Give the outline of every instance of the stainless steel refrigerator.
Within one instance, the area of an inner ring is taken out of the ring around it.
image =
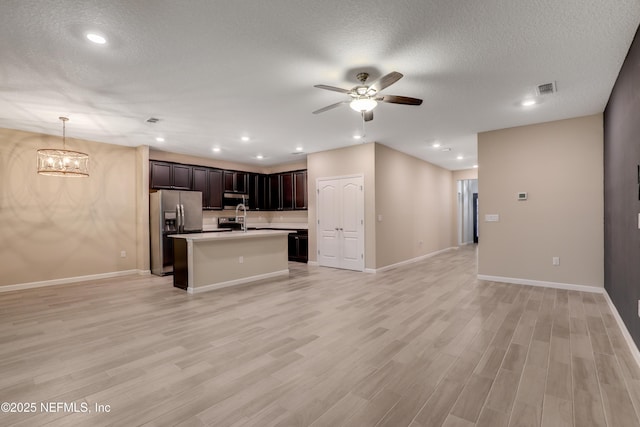
[[[203,227],[202,206],[202,192],[193,191],[161,190],[150,193],[150,238],[151,270],[153,274],[162,276],[173,273],[173,239],[167,235],[175,234],[201,232]]]

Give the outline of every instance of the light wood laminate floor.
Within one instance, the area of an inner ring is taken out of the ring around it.
[[[417,263],[373,275],[291,263],[291,277],[193,295],[172,287],[170,277],[139,276],[5,293],[0,293],[0,402],[37,403],[35,413],[0,413],[0,425],[67,425],[296,426],[577,426],[637,426],[640,407],[640,372],[602,295],[497,283],[476,280],[476,248],[465,246]],[[54,402],[85,404],[90,412],[67,413]],[[41,402],[53,403],[58,412],[42,412]],[[95,412],[96,404],[108,407],[109,412]]]

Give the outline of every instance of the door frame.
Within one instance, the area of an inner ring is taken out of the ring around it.
[[[365,262],[366,258],[365,249],[365,232],[366,228],[365,215],[365,193],[364,174],[350,174],[346,175],[317,177],[315,181],[316,207],[316,247],[315,249],[317,262],[319,266],[323,266],[320,262],[320,257],[317,255],[320,250],[320,207],[320,196],[319,198],[320,185],[322,181],[349,179],[357,178],[361,180],[362,192],[362,197],[359,209],[362,216],[361,221],[361,231],[362,235],[359,241],[359,247],[358,249],[362,255],[361,269],[350,271],[365,271]]]

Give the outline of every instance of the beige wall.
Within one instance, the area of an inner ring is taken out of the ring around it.
[[[451,202],[451,195],[455,190],[452,179],[452,172],[380,144],[375,144],[375,162],[376,186],[375,190],[376,228],[376,268],[382,267],[415,258],[453,246],[452,222],[455,218]]]
[[[141,146],[136,148],[136,208],[137,230],[136,242],[137,244],[137,269],[141,272],[150,272],[149,217],[149,146]]]
[[[443,169],[380,144],[369,143],[307,155],[307,166],[309,177],[309,260],[317,261],[316,238],[316,180],[319,178],[363,174],[364,178],[365,196],[365,269],[377,269],[453,246],[452,223],[455,219],[451,203],[451,195],[454,190],[451,171]],[[382,215],[382,221],[378,221],[378,215]]]
[[[67,138],[67,147],[90,154],[90,178],[68,178],[41,176],[36,173],[36,150],[40,148],[59,148],[62,142],[60,137],[0,128],[0,225],[2,244],[0,248],[0,286],[117,272],[137,269],[137,240],[136,149]],[[126,250],[127,258],[120,258],[120,250]]]
[[[477,179],[478,177],[478,169],[476,168],[472,168],[474,169],[469,169],[452,171],[452,175],[453,183],[455,184],[460,180],[464,180]]]
[[[367,144],[360,144],[344,148],[309,154],[307,158],[308,184],[309,253],[309,261],[317,261],[317,231],[316,227],[317,209],[316,179],[320,178],[362,174],[364,178],[365,220],[365,268],[375,268],[376,251],[375,218],[375,143]]]
[[[603,287],[603,121],[602,114],[483,133],[478,136],[480,214],[479,235],[479,274],[483,275],[526,280]],[[500,222],[484,222],[485,214],[500,214]],[[516,192],[528,192],[529,200],[516,201]],[[552,266],[553,256],[560,256],[560,266]]]

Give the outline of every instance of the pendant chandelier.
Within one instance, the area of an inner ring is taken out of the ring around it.
[[[89,155],[81,152],[66,150],[66,131],[65,124],[69,119],[66,117],[59,117],[63,125],[63,146],[62,150],[56,149],[41,149],[37,150],[37,173],[43,175],[73,177],[89,177]]]

